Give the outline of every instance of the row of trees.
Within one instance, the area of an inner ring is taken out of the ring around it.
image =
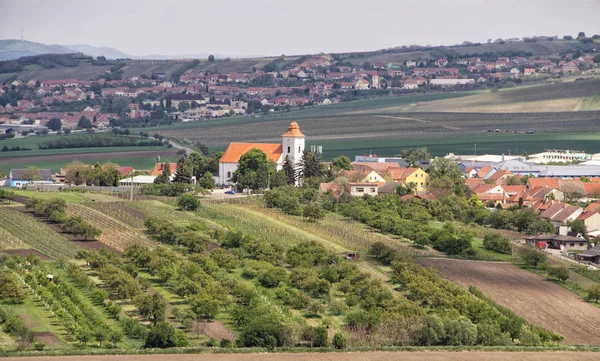
[[[93,226],[87,222],[80,216],[67,216],[66,212],[67,208],[67,204],[64,199],[54,198],[46,200],[33,197],[28,199],[25,206],[33,211],[35,215],[46,218],[51,222],[61,224],[62,230],[69,232],[75,236],[82,236],[86,240],[90,238],[98,237],[102,233],[101,230]]]

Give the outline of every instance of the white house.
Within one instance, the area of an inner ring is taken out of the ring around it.
[[[282,141],[280,144],[274,143],[231,143],[219,161],[219,185],[233,184],[232,179],[233,173],[237,170],[239,159],[246,153],[252,149],[258,149],[262,151],[266,154],[268,159],[274,161],[277,165],[277,170],[281,170],[287,156],[293,164],[298,164],[302,157],[305,147],[305,137],[301,132],[298,124],[294,121],[289,126],[287,132],[282,135]]]

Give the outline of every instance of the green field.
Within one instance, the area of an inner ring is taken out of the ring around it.
[[[390,156],[397,155],[403,149],[417,147],[427,147],[432,156],[443,156],[451,152],[455,154],[470,155],[475,153],[475,144],[477,144],[477,154],[522,154],[526,151],[529,155],[549,148],[564,149],[580,149],[590,153],[600,153],[600,133],[522,134],[500,134],[492,133],[488,135],[472,136],[458,136],[445,138],[421,139],[394,139],[362,140],[324,140],[314,144],[323,145],[323,158],[328,160],[343,154],[349,156],[365,154],[376,154],[384,156]],[[313,143],[309,140],[307,144],[307,148]]]
[[[75,155],[72,160],[61,160],[57,161],[49,160],[24,161],[18,158],[14,158],[14,162],[6,164],[0,164],[0,173],[9,173],[10,169],[19,168],[24,168],[32,166],[42,169],[51,169],[53,173],[59,172],[61,167],[63,167],[71,161],[76,160],[82,161],[83,163],[90,164],[110,162],[125,166],[131,166],[137,170],[149,170],[153,169],[156,162],[156,157],[151,155],[144,158],[127,158],[111,157],[110,153],[106,153],[106,156],[101,159],[87,160],[79,158]],[[170,162],[172,163],[177,161],[178,157],[173,156],[171,157],[161,157],[161,161]]]

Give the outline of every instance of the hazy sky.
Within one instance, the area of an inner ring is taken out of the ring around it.
[[[234,55],[269,55],[372,50],[408,44],[452,45],[465,40],[483,42],[489,39],[544,35],[576,35],[579,30],[590,36],[600,32],[600,0],[453,0],[362,0],[209,0],[0,0],[0,39],[19,39],[23,27],[25,39],[48,44],[84,44],[112,47],[132,55],[211,53]]]

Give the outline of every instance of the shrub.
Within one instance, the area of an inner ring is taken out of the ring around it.
[[[182,210],[191,211],[197,211],[200,207],[200,202],[195,195],[191,194],[184,194],[179,197],[178,201],[178,205]]]
[[[488,234],[484,236],[483,243],[484,247],[491,250],[499,253],[508,254],[512,254],[512,249],[510,241],[508,239],[498,232],[494,232]]]
[[[228,348],[232,346],[232,341],[226,338],[223,338],[220,342],[220,344],[219,344],[221,348]]]
[[[344,335],[341,333],[339,332],[335,334],[332,341],[333,346],[337,349],[342,349],[346,348],[346,341]]]
[[[564,266],[560,266],[556,267],[548,267],[547,270],[549,276],[557,279],[561,281],[566,281],[569,277],[569,270]]]
[[[525,248],[521,253],[521,257],[525,265],[536,268],[540,268],[541,265],[545,264],[546,260],[546,255],[542,252],[538,250],[531,248]]]

